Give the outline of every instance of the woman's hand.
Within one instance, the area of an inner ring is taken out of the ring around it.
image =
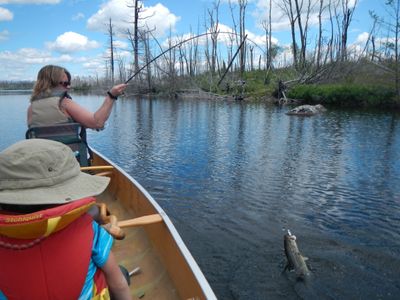
[[[122,83],[124,84],[120,84],[113,86],[110,90],[110,92],[113,96],[118,97],[123,94],[127,86],[127,84]]]

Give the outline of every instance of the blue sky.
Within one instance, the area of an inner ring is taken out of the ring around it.
[[[117,40],[119,55],[129,61],[129,43],[124,33],[130,25],[127,21],[132,19],[132,9],[127,7],[127,3],[133,4],[133,0],[107,0],[101,1],[89,0],[0,0],[0,80],[35,80],[38,69],[47,64],[59,64],[69,69],[74,76],[104,76],[104,70],[108,37],[106,25],[110,17],[118,33]],[[215,0],[190,0],[186,1],[170,0],[155,1],[151,0],[145,0],[143,2],[146,14],[151,16],[144,21],[149,28],[155,28],[155,34],[161,43],[168,37],[171,29],[173,35],[183,36],[191,30],[203,32],[207,9],[212,9]],[[366,38],[366,34],[370,29],[372,22],[368,14],[369,9],[378,12],[384,11],[384,0],[358,0],[357,5],[349,33],[349,43],[362,43]],[[246,14],[247,18],[246,25],[250,39],[259,43],[261,47],[264,39],[264,33],[260,25],[260,16],[267,16],[264,10],[270,0],[248,0]],[[286,20],[275,8],[273,16],[273,32],[274,42],[281,46],[287,45],[291,39]],[[221,28],[232,28],[232,21],[231,12],[226,0],[221,0],[219,10]]]

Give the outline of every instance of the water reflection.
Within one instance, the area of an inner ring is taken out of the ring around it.
[[[330,111],[323,115],[307,118],[284,115],[285,110],[260,104],[202,101],[180,101],[137,99],[117,100],[105,131],[88,133],[91,144],[119,164],[145,187],[168,213],[220,299],[244,299],[349,298],[396,298],[400,290],[398,280],[400,273],[400,213],[400,140],[399,115],[389,113]],[[281,274],[285,260],[283,253],[283,233],[290,228],[298,237],[299,247],[310,260],[314,274],[312,282],[307,286],[295,282],[290,274]],[[0,108],[12,112],[4,115],[0,122],[3,132],[0,149],[22,137],[24,132],[26,102],[0,95]],[[102,97],[81,96],[74,98],[92,110],[98,107]]]

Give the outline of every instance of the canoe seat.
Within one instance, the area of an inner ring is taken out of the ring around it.
[[[25,135],[26,139],[36,138],[49,139],[53,140],[58,141],[67,145],[73,150],[81,166],[89,166],[90,162],[90,157],[88,158],[90,151],[86,141],[86,132],[85,128],[78,123],[64,123],[60,124],[44,126],[35,126],[31,127],[27,130]]]

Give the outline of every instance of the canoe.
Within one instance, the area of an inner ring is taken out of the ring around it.
[[[109,212],[117,217],[119,226],[123,229],[125,236],[124,240],[116,240],[112,250],[116,256],[119,263],[129,271],[140,268],[139,272],[131,277],[131,291],[134,299],[217,299],[205,277],[168,216],[147,191],[134,179],[123,170],[98,152],[93,149],[93,162],[91,167],[87,167],[94,173],[99,172],[112,178],[106,191],[97,197],[99,203],[105,203]],[[146,224],[138,226],[132,226],[128,223]],[[133,219],[133,222],[123,221]]]

